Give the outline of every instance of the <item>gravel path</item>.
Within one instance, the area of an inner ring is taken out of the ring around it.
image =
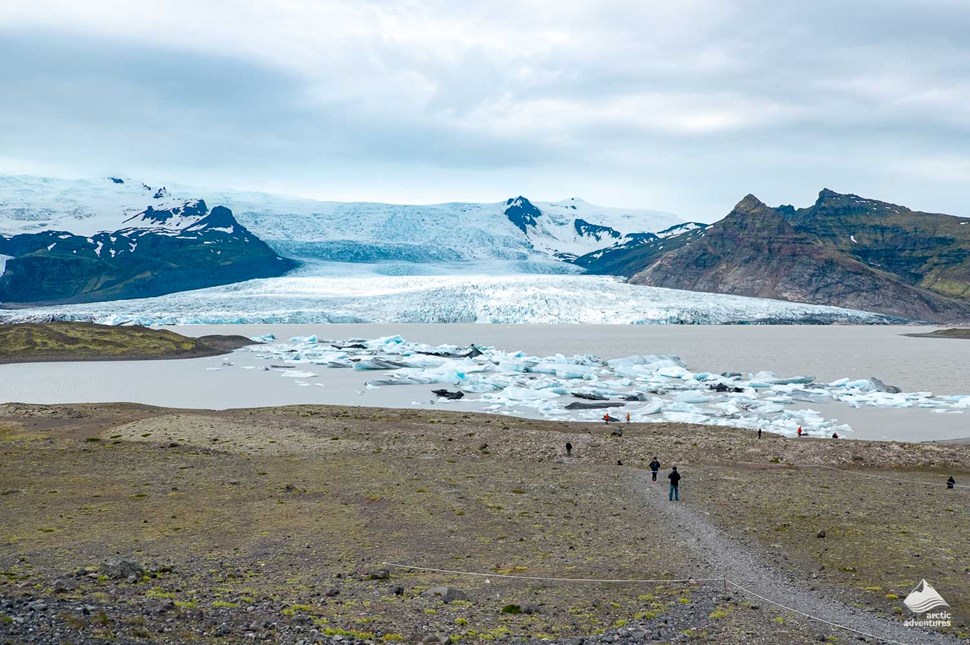
[[[650,484],[645,471],[634,471],[631,484],[641,495],[656,517],[670,528],[671,534],[681,536],[695,555],[709,566],[709,570],[697,574],[706,577],[723,577],[759,595],[816,617],[876,636],[886,641],[905,644],[956,643],[962,642],[954,636],[907,627],[899,623],[847,605],[820,592],[808,589],[778,569],[765,564],[749,549],[712,524],[704,515],[691,508],[689,501],[669,502],[667,481]],[[682,487],[682,500],[689,495],[689,484]],[[822,629],[825,625],[816,621],[810,621]],[[852,634],[843,629],[835,633]]]

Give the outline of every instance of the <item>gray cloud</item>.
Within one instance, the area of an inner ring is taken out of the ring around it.
[[[573,1],[522,3],[294,2],[281,6],[250,0],[221,13],[216,3],[175,3],[147,24],[118,3],[108,18],[66,5],[0,15],[0,82],[0,147],[6,160],[54,164],[76,174],[147,173],[188,183],[210,182],[339,198],[410,200],[500,199],[515,192],[550,199],[576,194],[601,203],[661,208],[708,221],[723,215],[740,196],[753,191],[767,201],[806,203],[822,185],[932,210],[968,215],[964,193],[970,171],[970,59],[970,6],[955,0],[886,0],[778,2],[763,0],[657,2]]]

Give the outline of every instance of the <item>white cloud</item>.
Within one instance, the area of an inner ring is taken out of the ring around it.
[[[965,145],[970,89],[970,6],[955,0],[821,0],[779,3],[767,0],[561,0],[557,1],[331,0],[9,0],[0,5],[0,50],[6,63],[0,71],[7,101],[0,109],[1,171],[46,164],[163,173],[192,184],[200,179],[280,185],[296,191],[386,198],[419,192],[449,199],[502,196],[528,184],[551,198],[584,190],[604,201],[637,202],[710,219],[726,212],[737,197],[760,188],[798,196],[839,181],[872,189],[874,198],[899,186],[899,167],[876,162],[894,145],[959,166],[970,159]],[[964,208],[956,173],[941,172],[932,184],[936,210]],[[415,191],[413,181],[426,181],[430,187]]]

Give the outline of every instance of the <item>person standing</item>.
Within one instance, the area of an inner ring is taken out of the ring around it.
[[[676,465],[668,475],[670,483],[669,492],[669,501],[679,501],[679,482],[682,476],[678,473]]]
[[[757,435],[760,440],[762,437],[762,430],[763,429],[759,428],[757,434]]]
[[[956,483],[955,479],[951,476],[950,476],[947,481],[947,489],[955,489]]]
[[[630,412],[627,412],[626,415],[626,422],[628,425],[631,421],[631,416]]]
[[[798,426],[797,431],[797,437],[801,437],[803,433],[802,427],[800,426]]]
[[[657,476],[661,465],[657,457],[658,456],[654,456],[649,464],[649,467],[651,471],[652,479],[651,478],[652,483],[657,483]]]

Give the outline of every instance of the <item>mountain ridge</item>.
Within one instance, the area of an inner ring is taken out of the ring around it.
[[[725,218],[713,224],[691,242],[627,267],[631,283],[687,290],[761,297],[866,310],[931,322],[970,320],[970,230],[965,219],[949,215],[916,212],[902,206],[823,189],[814,205],[807,208],[769,207],[753,195],[746,195]]]
[[[5,307],[42,304],[71,303],[150,297],[178,291],[214,286],[256,278],[280,276],[297,266],[294,261],[278,256],[267,245],[236,221],[229,209],[218,205],[210,211],[203,200],[195,200],[165,208],[150,207],[124,221],[141,225],[97,233],[88,237],[64,231],[45,231],[0,237],[0,253],[8,257],[0,274],[0,301]]]

